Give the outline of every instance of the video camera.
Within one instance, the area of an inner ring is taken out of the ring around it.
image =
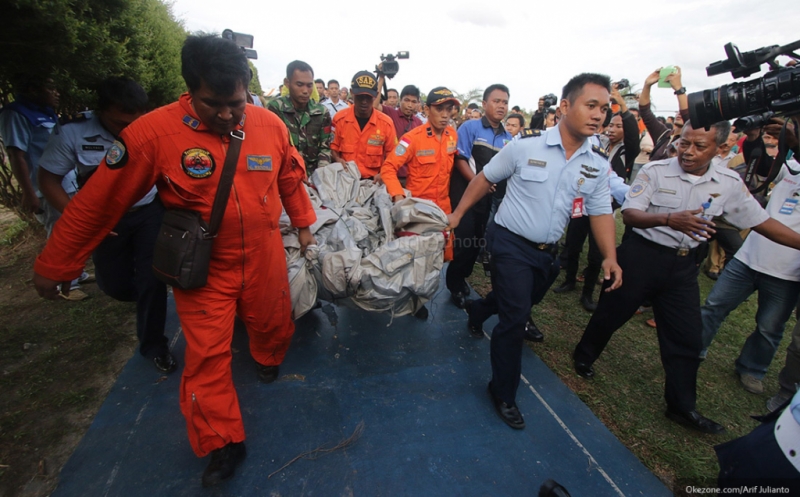
[[[555,94],[550,93],[541,97],[541,98],[544,102],[544,107],[547,108],[554,106],[557,103],[558,99]]]
[[[379,71],[376,65],[376,72],[382,73],[386,78],[391,79],[399,72],[399,63],[396,59],[409,59],[409,51],[400,51],[395,55],[391,54],[385,55],[381,54],[380,58],[382,62],[382,70]]]
[[[253,48],[254,36],[247,34],[234,32],[230,29],[225,29],[222,33],[222,38],[230,40],[237,44],[248,59],[257,60],[257,52]]]
[[[744,78],[760,70],[762,64],[767,63],[771,70],[762,77],[741,83],[734,83],[688,95],[690,119],[694,127],[703,127],[707,130],[716,122],[738,118],[733,125],[739,130],[753,129],[764,125],[773,117],[790,115],[800,112],[800,65],[789,67],[782,66],[774,59],[781,54],[797,61],[800,57],[794,51],[800,48],[800,40],[793,43],[783,46],[774,45],[747,52],[741,53],[736,45],[729,43],[724,46],[727,59],[710,64],[706,69],[708,77],[729,71],[734,78]]]

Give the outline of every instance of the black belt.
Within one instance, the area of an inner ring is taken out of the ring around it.
[[[557,252],[558,248],[558,244],[556,243],[546,244],[548,243],[538,243],[531,241],[528,239],[509,230],[503,226],[495,223],[498,229],[502,229],[518,237],[522,240],[528,245],[534,249],[539,251],[546,252],[554,256]]]
[[[658,243],[645,238],[637,233],[633,232],[631,238],[639,242],[656,250],[664,253],[681,257],[685,257],[690,255],[694,255],[699,247],[689,248],[684,247],[682,248],[677,248],[667,247]]]

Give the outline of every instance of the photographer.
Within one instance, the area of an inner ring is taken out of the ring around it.
[[[541,96],[538,102],[538,107],[535,113],[532,115],[530,123],[530,129],[535,130],[542,130],[554,126],[555,123],[549,126],[546,126],[546,118],[548,114],[548,108],[556,104],[557,98],[552,94]]]
[[[681,82],[681,71],[679,66],[675,66],[676,72],[667,76],[665,80],[673,89],[677,97],[681,120],[674,120],[673,129],[658,120],[651,110],[651,87],[659,80],[661,68],[657,69],[646,78],[639,98],[639,113],[654,144],[650,157],[650,161],[662,160],[668,157],[667,149],[670,143],[678,138],[684,122],[689,120],[688,101],[686,91]]]

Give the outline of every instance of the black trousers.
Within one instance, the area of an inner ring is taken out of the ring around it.
[[[696,378],[700,362],[699,355],[702,348],[702,326],[700,310],[700,298],[698,282],[698,263],[695,250],[686,256],[678,256],[674,251],[669,253],[647,244],[639,235],[632,234],[617,250],[619,264],[623,270],[623,285],[618,289],[608,293],[602,292],[597,307],[574,353],[574,360],[590,364],[597,360],[615,331],[627,322],[645,300],[652,300],[662,363],[666,374],[665,397],[668,407],[680,411],[693,411],[696,403]]]
[[[475,264],[485,243],[484,236],[489,218],[491,197],[486,197],[466,212],[455,231],[453,260],[449,263],[446,275],[446,285],[451,294],[468,290],[466,280],[472,273]]]
[[[577,218],[571,219],[568,225],[565,240],[565,247],[560,257],[565,271],[565,282],[576,282],[580,255],[587,237],[589,241],[589,248],[587,256],[588,264],[585,273],[585,279],[583,289],[584,294],[592,295],[601,269],[602,257],[591,230],[589,216],[584,216]]]
[[[137,322],[137,335],[140,345],[140,354],[150,358],[155,357],[168,350],[168,342],[164,333],[167,309],[167,286],[155,278],[152,267],[153,251],[165,209],[158,198],[149,204],[131,212],[126,213],[113,230],[119,236],[108,236],[98,247],[92,255],[95,266],[98,285],[103,292],[119,301],[136,302]]]
[[[558,275],[559,269],[554,253],[536,249],[535,244],[494,223],[490,223],[487,233],[487,247],[491,255],[491,270],[492,290],[485,298],[475,302],[472,308],[472,319],[481,323],[494,314],[499,314],[499,322],[493,330],[491,340],[492,390],[495,395],[510,405],[514,405],[521,374],[521,357],[524,344],[524,329],[532,306],[541,300]]]

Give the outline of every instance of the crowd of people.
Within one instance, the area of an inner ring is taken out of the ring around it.
[[[245,433],[231,374],[231,340],[235,315],[245,323],[259,380],[274,382],[294,331],[278,217],[286,211],[304,249],[315,242],[309,228],[316,220],[305,185],[313,171],[338,162],[355,162],[362,178],[382,183],[396,202],[410,195],[432,201],[447,214],[451,230],[443,257],[448,263],[444,280],[453,305],[466,310],[466,329],[477,339],[484,337],[483,323],[494,313],[500,318],[491,335],[489,398],[501,420],[516,430],[526,426],[516,401],[524,342],[545,340],[531,316],[563,267],[567,275],[554,292],[571,293],[582,278],[581,306],[593,314],[572,356],[576,373],[589,380],[612,334],[636,313],[652,309],[665,373],[666,417],[703,433],[720,434],[725,428],[696,411],[696,375],[724,318],[753,292],[759,291],[757,324],[734,366],[746,391],[763,393],[762,379],[777,350],[787,321],[800,298],[800,229],[798,163],[778,161],[776,144],[783,120],[741,135],[723,121],[704,129],[689,122],[688,103],[679,68],[667,78],[681,112],[667,119],[653,115],[649,94],[661,71],[647,75],[640,95],[623,95],[626,86],[600,74],[582,73],[566,82],[559,99],[545,94],[528,120],[517,106],[510,109],[511,89],[495,83],[484,90],[480,104],[461,102],[450,88],[437,86],[424,95],[413,85],[388,90],[382,69],[355,73],[345,88],[336,79],[320,80],[306,61],[288,64],[280,96],[267,102],[247,91],[251,74],[243,54],[234,43],[215,36],[189,36],[182,50],[182,71],[188,90],[177,102],[147,113],[146,91],[128,78],[111,78],[100,86],[97,111],[58,125],[58,92],[45,74],[21,80],[15,102],[0,112],[0,130],[25,207],[45,224],[50,240],[35,262],[34,284],[43,297],[76,300],[77,285],[91,276],[83,269],[92,256],[100,289],[117,299],[136,301],[140,352],[166,374],[178,368],[164,337],[167,286],[152,274],[152,252],[166,210],[189,209],[208,220],[232,140],[243,140],[230,197],[213,247],[207,285],[193,290],[173,289],[186,344],[180,399],[192,450],[200,457],[212,455],[201,481],[207,487],[230,477],[245,454]],[[800,379],[800,326],[796,327],[781,377],[781,389],[767,404],[774,411],[791,398]],[[473,301],[468,280],[478,261],[490,270],[492,291]],[[697,278],[709,252],[708,276],[718,280],[702,307]],[[627,228],[618,248],[614,212],[619,210]],[[588,266],[581,274],[578,259],[588,237]],[[773,195],[749,193],[767,178]],[[798,123],[789,119],[790,139]],[[755,154],[761,162],[748,169]],[[770,179],[773,166],[782,171]]]

